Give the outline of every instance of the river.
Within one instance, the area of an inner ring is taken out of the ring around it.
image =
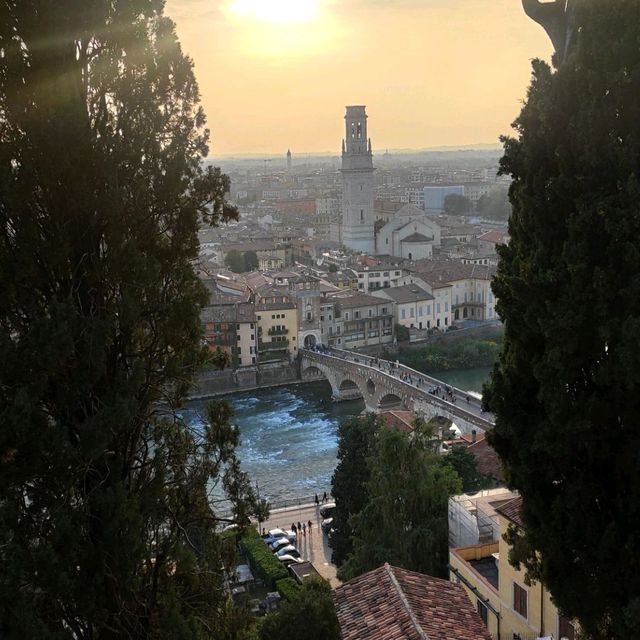
[[[258,485],[261,496],[276,502],[311,496],[330,489],[331,479],[336,463],[338,426],[342,421],[363,412],[364,404],[361,400],[338,403],[331,403],[331,388],[326,381],[315,382],[233,394],[225,397],[235,411],[233,421],[240,427],[241,443],[237,453],[243,468]],[[439,372],[433,375],[447,383],[465,390],[480,392],[491,368]],[[196,423],[206,403],[190,403],[186,411]]]

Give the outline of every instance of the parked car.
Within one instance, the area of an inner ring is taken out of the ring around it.
[[[296,534],[291,530],[284,530],[277,528],[269,530],[267,534],[262,537],[266,544],[270,545],[277,540],[283,537],[287,537],[293,543],[296,539]]]
[[[292,545],[288,545],[283,547],[276,552],[276,556],[279,558],[286,555],[291,555],[294,557],[300,557],[300,554],[296,547]]]
[[[320,515],[325,519],[331,516],[336,506],[335,502],[330,502],[320,508]]]
[[[321,529],[322,527],[323,532],[328,533],[332,527],[333,523],[333,517],[331,517],[323,520],[321,524]]]
[[[291,544],[291,541],[286,537],[282,537],[277,540],[270,545],[271,550],[275,552],[276,552],[280,549]]]
[[[292,556],[288,554],[278,558],[284,565],[288,567],[289,565],[302,563],[305,561],[301,558]]]

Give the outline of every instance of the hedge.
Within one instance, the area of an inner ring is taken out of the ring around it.
[[[242,539],[240,543],[243,551],[254,572],[270,586],[280,579],[288,577],[287,569],[274,555],[270,549],[259,535],[254,537],[250,534]]]
[[[288,577],[276,581],[275,585],[276,589],[282,598],[290,602],[294,601],[299,595],[301,587],[296,580],[290,577]]]

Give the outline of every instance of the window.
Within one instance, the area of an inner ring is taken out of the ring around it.
[[[407,310],[403,309],[401,311],[401,318],[404,319],[406,318],[406,311]]]
[[[488,610],[486,606],[482,601],[478,599],[477,602],[477,611],[485,626],[488,626]]]
[[[448,312],[449,311],[449,307],[448,302],[445,302],[444,304],[444,308],[445,312]]]
[[[437,303],[436,306],[436,313],[439,314],[440,314],[441,309],[439,308],[441,307],[440,303]]]
[[[355,319],[359,319],[360,317],[360,313],[359,311],[355,311],[354,313],[354,317]]]
[[[275,319],[277,317],[274,315],[272,315],[272,319]]]
[[[255,340],[254,334],[251,334],[251,335],[250,339],[253,340]]]
[[[257,320],[261,320],[261,316],[259,314],[257,317]]]
[[[560,640],[575,640],[575,629],[572,623],[567,619],[559,615],[558,624],[558,633]]]
[[[385,242],[388,246],[389,242],[389,240],[388,236],[385,240]]]
[[[240,328],[240,324],[237,324],[237,330],[240,330],[241,326]]]
[[[383,272],[383,277],[387,277],[389,276],[389,272]]]
[[[236,353],[239,355],[241,355],[241,347],[237,347]]]
[[[431,315],[431,305],[427,305],[427,315]]]
[[[363,273],[359,273],[358,276],[359,280],[360,279],[364,278],[364,274]]]
[[[400,276],[400,271],[395,271],[395,276]]]
[[[345,312],[345,320],[348,321],[349,319],[349,312]]]
[[[527,597],[528,595],[527,590],[522,587],[518,584],[514,582],[513,585],[513,607],[516,612],[526,619],[527,617]]]
[[[365,210],[361,209],[360,214],[360,221],[363,222],[364,220],[364,211]]]
[[[384,307],[382,309],[382,314],[385,315],[387,314],[387,309],[388,308]]]
[[[372,317],[373,313],[372,309],[369,309],[368,312],[369,317]]]
[[[412,317],[413,319],[414,315],[414,310],[412,307],[410,310],[410,317]]]

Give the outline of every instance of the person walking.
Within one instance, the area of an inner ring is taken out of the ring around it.
[[[311,536],[312,525],[312,521],[310,519],[307,524],[308,529]]]
[[[302,526],[300,522],[297,523],[298,530],[299,532],[302,531]]]
[[[323,494],[322,503],[323,501],[323,503],[327,501],[327,497],[326,490]]]
[[[306,525],[303,521],[302,526],[303,535],[306,536]]]
[[[319,506],[319,499],[318,494],[315,494],[315,505],[318,506]]]
[[[297,528],[295,523],[292,523],[291,528],[291,529],[297,537]]]

